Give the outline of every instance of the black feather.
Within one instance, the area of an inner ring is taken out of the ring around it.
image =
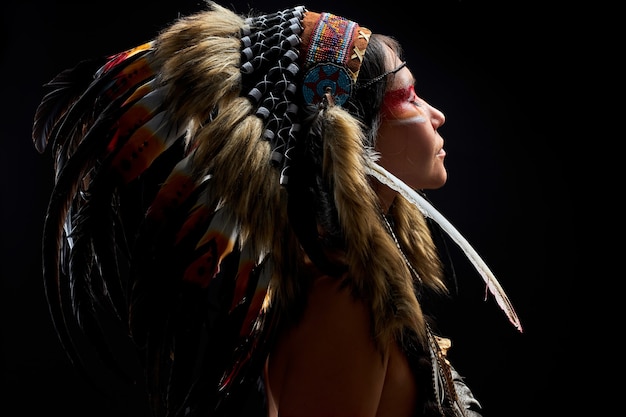
[[[105,62],[104,58],[82,61],[72,68],[63,71],[43,86],[45,93],[41,102],[37,108],[35,113],[32,134],[32,140],[37,150],[41,153],[45,152],[51,133],[54,127],[64,115],[71,106],[82,94],[89,85],[93,82],[96,72]]]
[[[54,151],[65,154],[68,159],[78,145],[71,142],[75,137],[80,143],[84,134],[84,129],[89,127],[95,119],[99,118],[101,113],[107,113],[106,109],[115,108],[109,104],[116,101],[121,102],[118,98],[129,95],[129,90],[122,90],[109,97],[106,93],[110,93],[109,89],[114,85],[116,76],[129,65],[152,51],[146,50],[132,56],[104,72],[98,71],[99,76],[94,79],[70,105],[51,127],[48,138],[49,146],[53,146]],[[134,85],[135,89],[140,83]]]
[[[69,278],[73,268],[77,268],[78,263],[69,264],[71,255],[64,247],[68,238],[63,229],[81,234],[80,227],[90,216],[84,201],[89,181],[93,182],[101,171],[105,176],[111,172],[101,167],[103,156],[109,143],[111,128],[122,110],[121,105],[132,90],[114,100],[100,113],[90,129],[85,134],[80,136],[80,142],[70,145],[76,149],[66,152],[60,152],[68,156],[59,166],[55,184],[49,201],[45,219],[42,244],[44,285],[52,319],[60,340],[70,359],[80,371],[84,372],[79,356],[72,339],[72,332],[68,323],[69,314],[65,309],[69,290],[62,281]],[[91,265],[94,259],[92,241],[78,239],[79,247],[71,250],[87,251],[80,256]],[[109,184],[97,193],[102,205],[110,205],[112,197],[111,192],[113,186]],[[79,111],[87,108],[76,105],[83,102],[82,96],[73,106],[75,121],[81,118]],[[79,291],[73,295],[93,297],[92,288],[87,291]],[[90,274],[92,269],[81,271],[76,270],[73,279],[81,275]],[[59,122],[68,127],[67,112]],[[93,232],[89,226],[83,226],[84,234]],[[79,223],[75,223],[76,213],[80,213],[82,219]],[[105,183],[114,179],[106,177],[99,180]],[[58,134],[67,133],[62,127],[58,130]],[[82,300],[71,300],[71,293],[69,299],[74,303]],[[62,144],[69,146],[65,141],[58,141]],[[77,278],[80,285],[83,278]],[[69,257],[61,256],[65,252]],[[67,272],[61,275],[61,269]],[[74,229],[78,224],[79,230]]]

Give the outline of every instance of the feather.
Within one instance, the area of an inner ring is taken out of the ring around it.
[[[89,90],[90,85],[100,85],[100,83],[94,84],[94,81],[100,80],[103,75],[127,59],[148,48],[152,44],[146,44],[139,47],[111,57],[105,64],[105,58],[84,60],[72,68],[62,71],[49,82],[44,85],[45,94],[35,113],[32,134],[32,139],[36,148],[40,153],[44,152],[56,126],[58,129],[57,123],[67,116],[66,112]],[[133,85],[131,81],[136,75],[136,66],[129,65],[130,71],[121,71],[117,76],[115,71],[110,74],[116,76],[116,84],[128,87]],[[115,90],[124,91],[120,87]],[[129,72],[133,77],[127,76]],[[120,64],[119,69],[124,69]],[[110,98],[114,96],[109,93]]]
[[[241,253],[236,279],[235,289],[231,304],[230,313],[243,304],[247,304],[247,311],[242,323],[239,334],[242,338],[251,333],[254,324],[261,313],[268,289],[272,273],[272,268],[265,264],[270,263],[269,259],[259,261],[249,244],[244,246]]]
[[[242,384],[251,368],[257,368],[262,365],[264,355],[260,354],[253,357],[252,353],[264,349],[266,340],[264,337],[271,326],[265,326],[266,317],[265,300],[274,268],[270,257],[266,257],[259,262],[253,258],[254,254],[249,251],[244,246],[238,267],[236,287],[233,295],[231,308],[229,312],[229,320],[233,323],[231,327],[239,327],[239,332],[234,335],[234,350],[231,350],[230,364],[220,380],[219,391],[224,394],[238,384]],[[255,263],[254,267],[250,268],[251,263]]]
[[[198,200],[190,210],[188,217],[181,227],[177,241],[182,239],[188,229],[185,225],[188,221],[192,223],[188,228],[192,228],[201,220],[195,216],[201,216],[198,211],[205,215],[207,211],[206,204],[202,204],[204,195],[206,194],[207,186],[206,182],[198,185],[192,176],[191,163],[193,159],[193,153],[178,161],[175,165],[161,185],[155,197],[146,211],[146,220],[155,223],[161,223],[167,220],[168,215],[179,208],[202,186],[200,193],[200,197],[196,196]]]
[[[191,264],[186,268],[183,279],[188,282],[198,283],[201,287],[206,288],[215,275],[219,272],[221,264],[225,257],[233,251],[239,231],[230,211],[225,208],[221,208],[215,214],[207,230],[198,243],[196,248],[197,256]]]
[[[144,124],[135,130],[131,136],[116,153],[111,162],[111,167],[121,176],[121,180],[126,184],[136,178],[150,166],[158,156],[184,136],[187,126],[182,124],[174,124],[165,110],[155,115]]]
[[[72,220],[72,210],[80,210],[82,195],[82,186],[86,176],[86,172],[90,171],[95,160],[106,143],[103,128],[108,128],[108,123],[96,123],[94,127],[86,134],[71,156],[63,165],[59,171],[47,207],[42,240],[44,286],[49,305],[51,316],[61,342],[71,360],[80,369],[79,358],[75,349],[64,310],[67,296],[62,281],[61,269],[66,266],[71,267],[63,264],[64,259],[61,255],[65,252],[64,247],[68,251],[74,250],[75,242],[71,235],[73,227]],[[108,117],[103,114],[102,118]]]
[[[76,215],[68,216],[71,220],[71,232],[70,237],[73,242],[69,269],[71,282],[78,286],[82,285],[88,288],[87,294],[99,306],[112,314],[116,320],[125,320],[125,299],[120,270],[119,249],[125,241],[125,237],[120,228],[122,222],[117,212],[112,184],[106,176],[96,175],[95,181],[91,182],[88,189],[82,193],[81,205],[78,209]]]
[[[254,255],[250,249],[250,245],[245,245],[242,250],[238,267],[237,275],[235,279],[235,285],[232,299],[229,311],[231,314],[241,305],[247,301],[247,295],[249,290],[250,280],[253,271],[257,264],[256,259],[253,258]]]
[[[94,74],[102,64],[102,60],[94,60],[82,61],[72,68],[65,70],[60,73],[49,82],[44,85],[44,89],[48,91],[44,96],[35,113],[34,122],[32,132],[32,140],[38,152],[43,153],[46,148],[50,134],[56,124],[63,116],[65,112],[71,105],[94,80]]]
[[[94,113],[98,113],[109,107],[109,104],[133,91],[155,74],[150,61],[150,49],[145,49],[140,53],[132,54],[123,61],[115,60],[117,65],[105,71],[100,70],[97,77],[85,88],[77,99],[72,102],[70,107],[60,116],[49,133],[48,141],[52,140],[55,149],[63,148],[69,139],[82,134],[82,123],[90,123]],[[74,149],[64,149],[70,154]]]
[[[433,206],[425,199],[399,179],[375,162],[370,161],[369,167],[369,173],[375,177],[382,183],[390,187],[405,197],[406,199],[419,208],[423,215],[434,220],[462,250],[472,264],[483,279],[489,291],[494,297],[497,303],[505,313],[511,323],[521,332],[523,331],[521,323],[508,297],[498,281],[490,269],[469,243],[451,223]]]
[[[108,146],[108,151],[111,152],[118,149],[132,134],[138,127],[145,124],[156,114],[162,109],[163,99],[163,89],[154,89],[154,80],[150,80],[140,86],[129,95],[120,106],[120,113],[119,117],[115,122],[111,142]]]
[[[111,132],[126,100],[143,83],[127,84],[103,101],[107,85],[116,84],[116,75],[124,74],[121,64],[90,83],[86,90],[76,99],[66,98],[75,95],[67,93],[74,87],[60,87],[58,95],[65,89],[65,104],[70,105],[69,110],[60,110],[67,106],[54,107],[48,104],[41,109],[39,126],[34,130],[40,134],[38,141],[43,147],[47,147],[47,139],[55,138],[53,143],[58,153],[57,174],[46,213],[42,242],[44,286],[52,319],[60,340],[70,359],[83,374],[84,369],[74,343],[67,308],[68,301],[72,304],[77,322],[102,352],[106,351],[96,340],[101,339],[96,328],[85,328],[86,323],[96,323],[87,317],[95,313],[90,303],[111,302],[110,296],[118,299],[122,298],[115,256],[112,251],[111,240],[121,243],[110,235],[112,230],[93,226],[108,215],[101,210],[111,210],[115,177],[110,176],[101,164],[107,153]],[[119,316],[122,306],[111,303],[112,311]],[[89,198],[96,194],[98,199],[96,204]],[[95,287],[91,281],[92,277],[100,283]],[[96,101],[103,107],[95,111]]]

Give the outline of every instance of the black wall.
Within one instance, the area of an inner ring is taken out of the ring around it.
[[[400,6],[401,2],[312,1],[304,4],[313,11],[328,11],[351,18],[375,31],[395,35],[405,47],[409,65],[417,77],[417,92],[447,115],[447,124],[440,131],[446,141],[449,182],[443,189],[428,193],[433,202],[477,249],[497,276],[515,306],[525,329],[522,335],[512,327],[490,296],[485,302],[483,282],[455,247],[451,247],[459,280],[459,290],[448,310],[441,313],[441,323],[453,341],[451,357],[485,407],[485,416],[565,415],[584,406],[584,399],[574,394],[575,403],[557,397],[567,392],[577,392],[580,381],[567,360],[573,346],[573,288],[580,271],[575,249],[578,245],[571,227],[574,186],[566,152],[572,137],[560,128],[568,121],[572,104],[569,80],[563,74],[579,41],[571,20],[562,19],[563,10],[542,2],[478,2],[455,0],[419,0]],[[4,400],[0,414],[6,417],[29,415],[35,409],[49,415],[86,416],[142,415],[136,389],[116,382],[105,388],[110,400],[97,393],[74,372],[56,340],[45,302],[41,277],[40,240],[46,202],[51,188],[51,168],[48,159],[35,151],[30,137],[34,111],[41,98],[41,85],[82,59],[117,52],[148,40],[179,15],[202,9],[201,1],[154,2],[129,0],[94,3],[36,1],[3,3],[0,76],[2,91],[0,166],[1,170],[2,246],[0,266],[2,274]],[[249,6],[268,12],[295,5],[286,1],[258,1],[221,3],[246,13]]]

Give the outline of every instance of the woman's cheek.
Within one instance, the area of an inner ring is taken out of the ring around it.
[[[388,121],[384,121],[381,125],[378,132],[378,138],[376,142],[377,149],[381,154],[383,158],[387,158],[398,155],[402,155],[405,153],[407,144],[407,139],[403,131],[396,126],[394,126]]]

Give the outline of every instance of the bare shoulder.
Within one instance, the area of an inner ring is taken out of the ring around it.
[[[383,355],[375,348],[371,334],[370,318],[365,304],[351,295],[349,288],[343,287],[340,280],[329,277],[319,277],[312,286],[304,316],[299,324],[280,335],[277,347],[271,355],[269,365],[269,382],[281,414],[297,417],[304,410],[319,415],[351,415],[374,416],[378,407],[385,379],[388,357]]]

